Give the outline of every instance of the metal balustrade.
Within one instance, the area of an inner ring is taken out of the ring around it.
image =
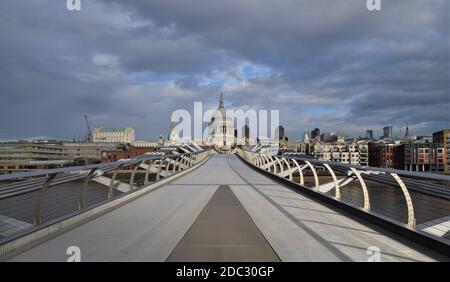
[[[0,175],[0,214],[4,220],[0,222],[0,239],[14,233],[14,230],[8,230],[15,226],[38,227],[47,222],[56,220],[58,216],[70,214],[74,212],[81,212],[92,206],[107,202],[128,193],[132,193],[150,184],[169,177],[182,171],[194,166],[205,159],[212,153],[208,150],[195,153],[169,154],[159,152],[142,155],[135,158],[109,163],[41,170]],[[117,192],[116,187],[119,175],[129,175],[129,191],[125,193]],[[107,174],[111,175],[108,186],[93,183],[94,179]],[[137,174],[144,175],[143,186],[139,187],[135,184]],[[48,214],[57,209],[64,205],[63,211],[54,212],[55,216],[44,216],[44,211]],[[148,180],[152,173],[154,181]],[[49,194],[50,189],[55,193]],[[91,189],[91,185],[96,186]]]
[[[362,194],[362,204],[360,208],[367,213],[371,213],[371,199],[366,181],[370,181],[380,183],[400,188],[406,208],[407,219],[405,223],[413,230],[416,226],[416,222],[415,207],[411,195],[411,191],[443,200],[446,206],[443,213],[449,216],[450,204],[450,188],[448,185],[450,182],[450,176],[437,174],[406,171],[391,169],[370,167],[333,162],[323,161],[302,155],[290,154],[270,156],[243,150],[239,150],[238,154],[248,162],[257,167],[275,175],[286,179],[302,187],[309,188],[318,193],[322,193],[319,188],[320,184],[318,171],[328,174],[331,178],[334,185],[334,200],[338,201],[342,201],[342,192],[344,187],[340,187],[337,175],[346,175],[355,179],[359,184]],[[314,187],[309,187],[305,186],[305,172],[308,168],[311,172],[314,182]],[[298,176],[298,181],[294,180],[294,174]]]

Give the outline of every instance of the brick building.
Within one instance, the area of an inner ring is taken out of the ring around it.
[[[402,144],[396,148],[397,159],[399,160],[398,167],[396,168],[412,171],[444,173],[444,151],[443,144],[439,143],[413,143],[411,144]]]
[[[383,142],[371,142],[368,144],[369,158],[369,166],[388,168],[400,168],[401,164],[400,156],[399,155],[397,149],[400,145],[400,143],[390,142],[389,143]]]
[[[122,144],[122,145],[117,146],[117,148],[113,150],[102,151],[101,157],[101,161],[102,163],[113,162],[123,159],[128,159],[133,158],[137,156],[142,155],[149,152],[153,152],[157,150],[159,148],[155,147],[140,147],[126,144]]]
[[[433,143],[439,143],[443,145],[443,161],[444,171],[446,174],[450,174],[450,129],[445,129],[447,130],[443,130],[436,132],[433,133]]]

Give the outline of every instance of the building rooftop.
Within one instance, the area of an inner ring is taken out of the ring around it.
[[[123,132],[128,128],[130,127],[120,128],[107,128],[99,127],[101,128],[96,128],[101,132]]]

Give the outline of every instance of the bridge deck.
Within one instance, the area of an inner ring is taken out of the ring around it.
[[[234,155],[215,155],[203,166],[171,183],[126,205],[22,253],[11,260],[18,261],[63,261],[67,259],[66,250],[69,246],[78,246],[81,250],[81,260],[86,261],[136,261],[237,260],[241,261],[252,260],[312,261],[366,261],[369,256],[366,252],[368,247],[375,246],[381,249],[381,261],[426,261],[447,259],[434,252],[410,242],[392,233],[307,197],[279,184],[251,169]],[[229,248],[242,249],[249,246],[260,251],[233,253]],[[229,232],[217,232],[217,230],[229,230]],[[204,240],[198,240],[201,236]]]

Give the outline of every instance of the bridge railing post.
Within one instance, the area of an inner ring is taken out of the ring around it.
[[[162,164],[163,162],[161,158],[159,161],[158,159],[158,167],[156,176],[156,180],[159,180],[160,178],[161,173],[162,169]]]
[[[252,155],[251,153],[251,156],[250,160],[253,165],[256,165],[255,158],[256,158],[254,152]]]
[[[173,163],[172,173],[175,174],[176,172],[177,166],[179,166],[179,158],[175,159],[172,159]]]
[[[111,178],[109,187],[108,192],[107,198],[110,199],[113,197],[113,190],[116,180],[117,175],[119,170],[121,169],[122,165],[119,165],[115,170],[114,168],[113,174]]]
[[[179,165],[177,171],[181,171],[185,169],[185,160],[183,156],[182,155],[179,159]]]
[[[182,167],[183,169],[181,170],[184,170],[188,168],[189,167],[188,158],[184,156],[182,156]]]
[[[165,172],[166,170],[166,176],[167,178],[170,172],[170,169],[171,159],[169,158],[165,158],[166,167]]]
[[[270,162],[268,158],[266,157],[268,156],[263,155],[262,156],[264,160],[264,164],[263,169],[267,171],[270,170]]]
[[[178,170],[181,171],[181,170],[185,170],[187,167],[187,160],[185,156],[180,156],[180,166]]]
[[[83,209],[85,206],[85,195],[88,185],[88,183],[98,170],[98,168],[92,168],[84,179],[83,184],[80,190],[79,201],[79,209]]]
[[[275,168],[276,169],[277,165],[278,165],[280,169],[279,169],[278,173],[277,170],[275,171],[275,175],[276,173],[277,175],[283,173],[284,170],[282,165],[281,164],[280,159],[276,156],[274,156],[275,160],[274,166]]]
[[[179,163],[177,171],[180,171],[184,169],[185,167],[185,160],[183,156],[182,156],[177,159]]]
[[[287,166],[289,174],[289,180],[292,181],[293,179],[292,169],[289,163],[284,156],[283,158],[282,156],[282,161],[284,161],[284,162]]]
[[[267,156],[267,158],[268,158],[270,162],[268,171],[274,173],[276,173],[276,167],[274,166],[275,162],[273,158],[271,157],[273,156]],[[272,168],[273,166],[273,170]]]
[[[129,179],[129,184],[130,190],[134,190],[135,188],[134,184],[134,180],[136,173],[140,166],[140,165],[145,164],[145,160],[141,162],[137,164],[136,164],[131,173],[130,180]]]
[[[157,162],[155,161],[148,161],[147,167],[144,177],[144,186],[148,185],[149,181],[148,179],[149,177],[150,172],[154,162]]]
[[[47,178],[45,182],[40,190],[36,206],[34,220],[34,226],[38,226],[43,223],[42,222],[42,215],[43,203],[47,189],[48,189],[50,184],[54,179],[57,175],[59,173],[55,173],[47,176]]]
[[[260,154],[256,154],[257,160],[257,165],[260,169],[262,167],[262,163],[263,165],[262,159]]]

